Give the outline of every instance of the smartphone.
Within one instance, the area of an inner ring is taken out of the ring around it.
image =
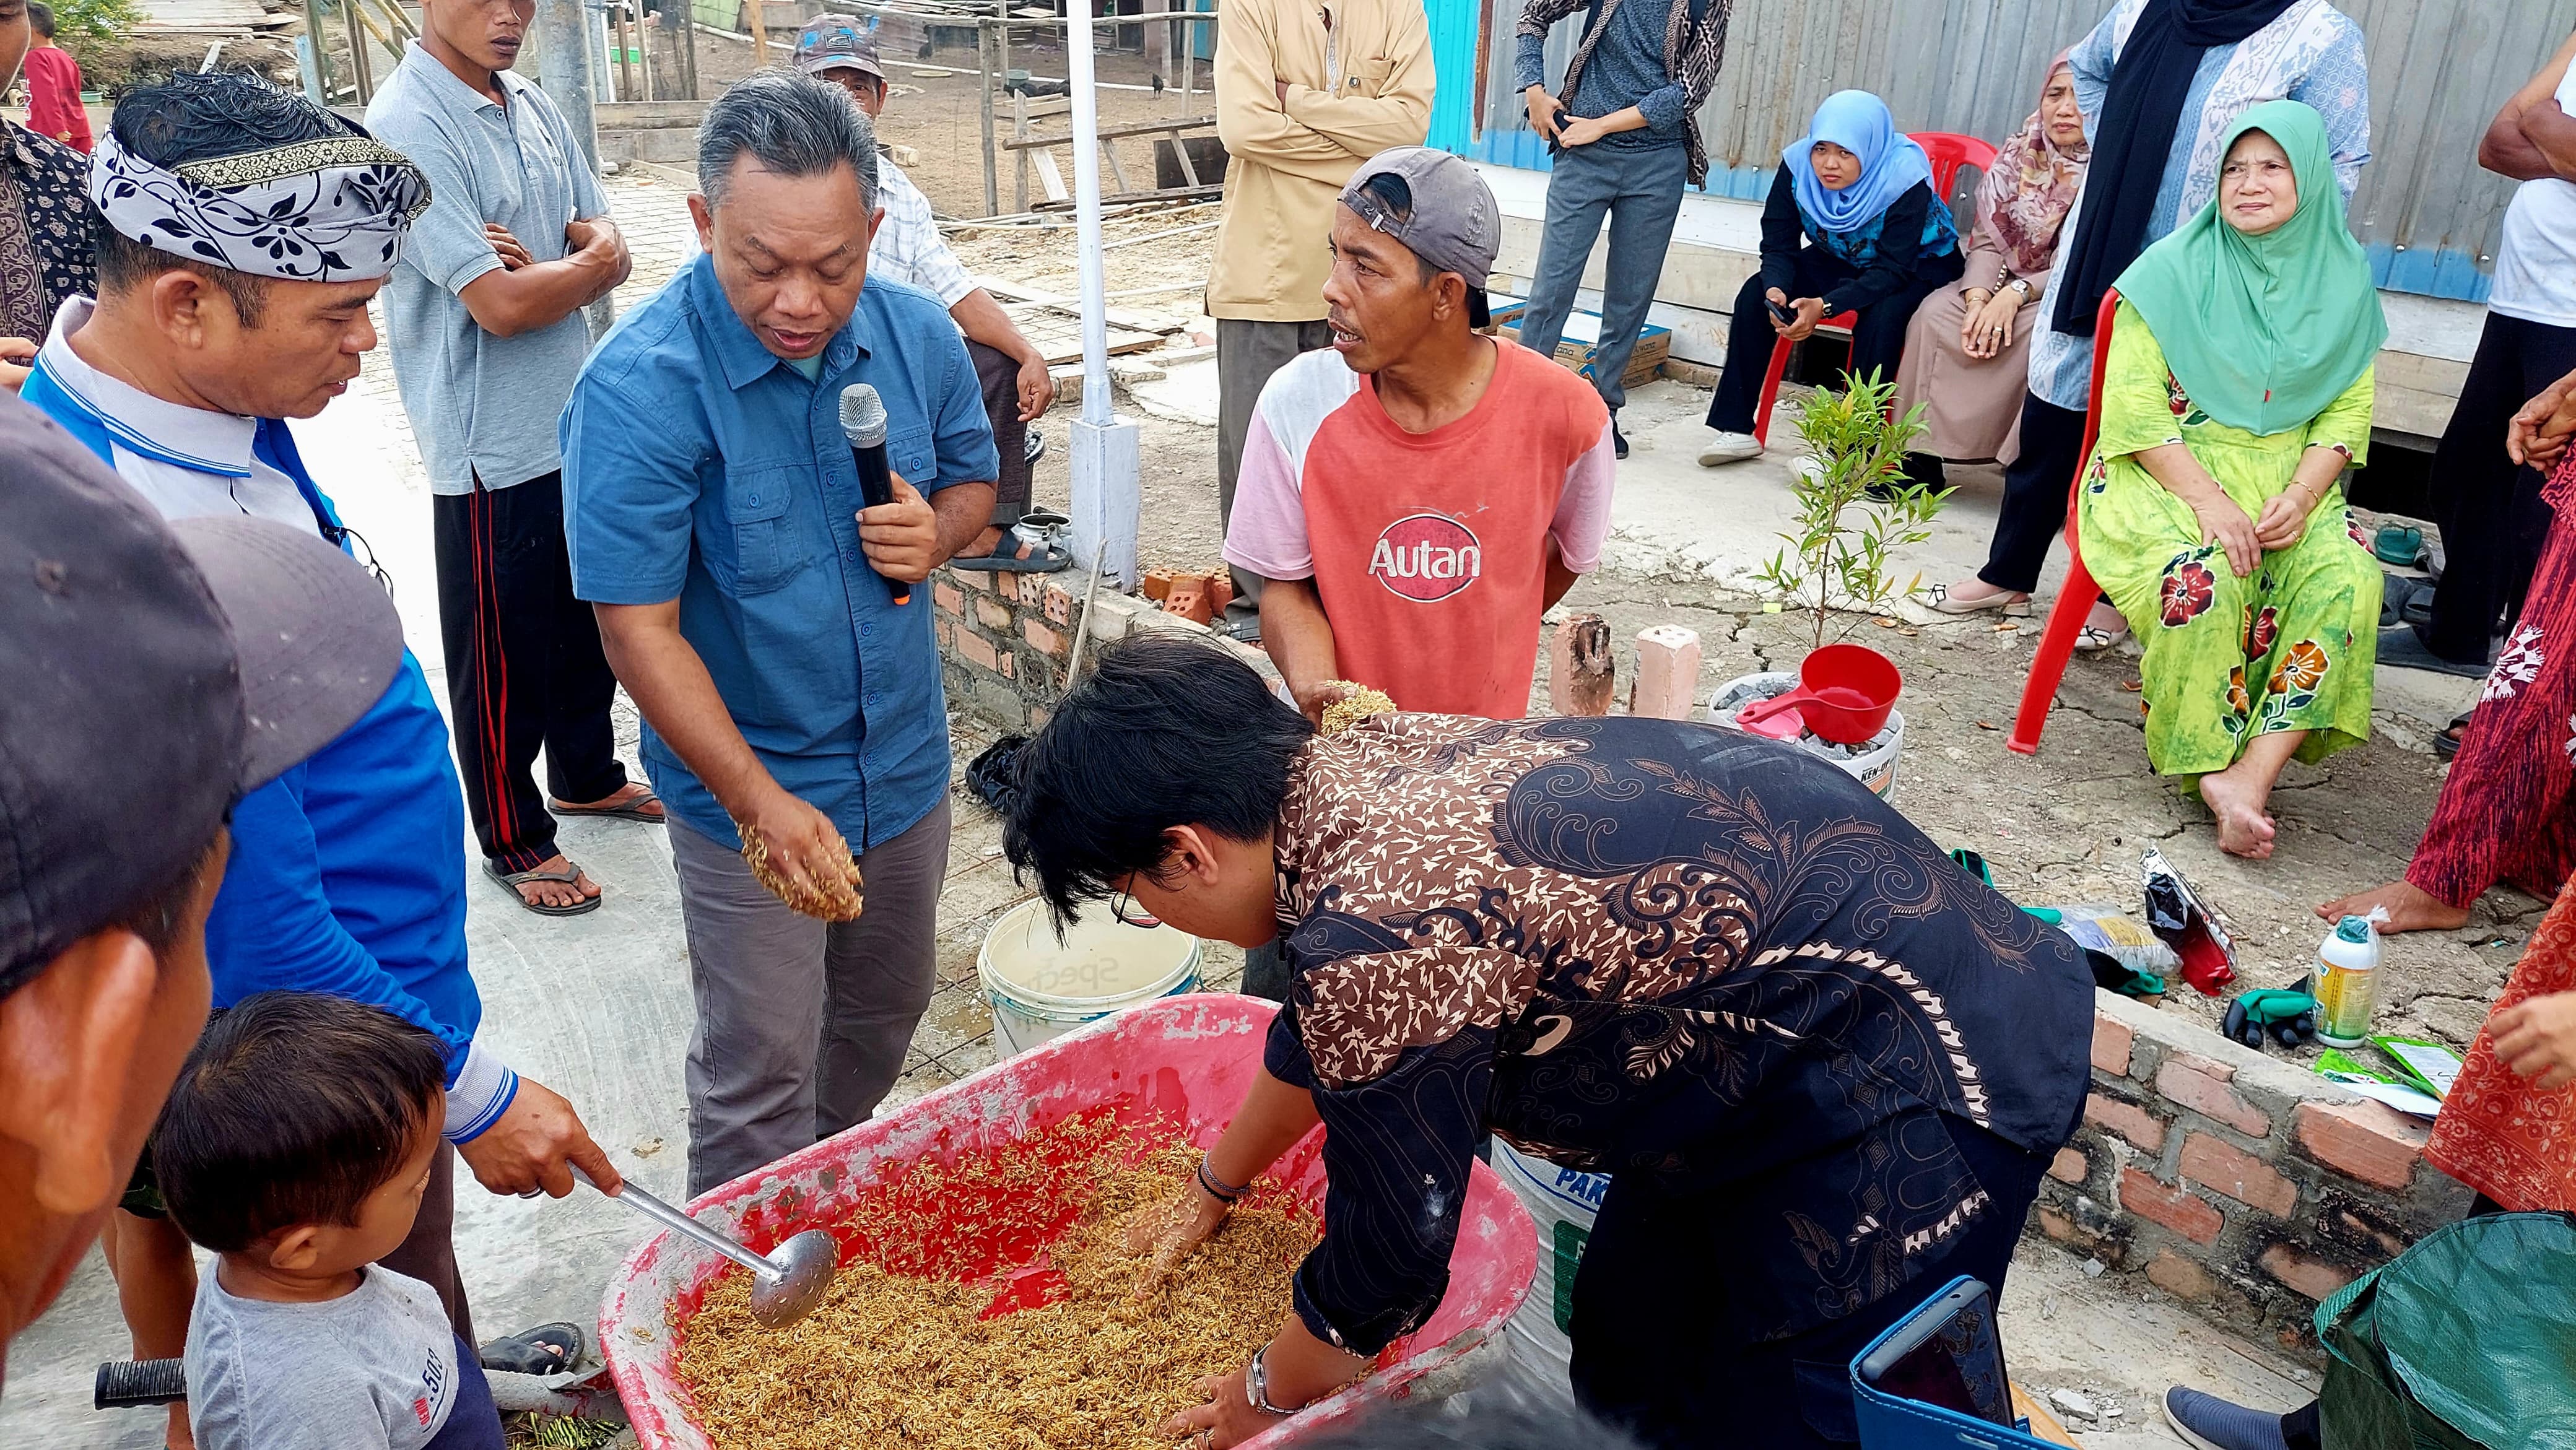
[[[1887,1394],[1938,1406],[2006,1427],[2016,1425],[1989,1290],[1983,1283],[1970,1279],[1915,1312],[1901,1329],[1864,1359],[1858,1369],[1862,1380]]]
[[[1778,302],[1773,302],[1766,298],[1765,303],[1772,317],[1783,327],[1794,326],[1798,315],[1795,309]]]

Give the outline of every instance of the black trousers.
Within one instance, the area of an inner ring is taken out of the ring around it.
[[[617,684],[603,654],[595,616],[571,591],[559,473],[549,473],[512,487],[432,498],[442,637],[456,751],[471,821],[484,855],[503,872],[529,871],[555,854],[555,822],[531,775],[541,747],[546,756],[548,793],[567,804],[605,799],[628,783],[616,753],[610,706]]]
[[[1740,289],[1731,318],[1725,366],[1706,417],[1707,426],[1724,432],[1751,433],[1768,362],[1778,337],[1767,309],[1765,278],[1758,272]],[[1958,258],[1953,254],[1945,277],[1938,258],[1907,289],[1860,310],[1852,338],[1849,372],[1864,379],[1875,368],[1882,381],[1893,382],[1897,374],[1911,317],[1927,296],[1958,277]],[[1807,245],[1796,254],[1790,297],[1819,297],[1859,275],[1853,267],[1820,248]]]
[[[2576,331],[2490,313],[2455,410],[2433,457],[2431,482],[2432,512],[2445,550],[2445,571],[2433,594],[2429,627],[2421,631],[2428,649],[2447,660],[2486,663],[2492,634],[2500,615],[2518,615],[2554,513],[2539,497],[2545,478],[2539,470],[2514,464],[2505,450],[2508,421],[2529,399],[2576,368]]]
[[[2026,394],[2021,417],[2020,454],[2004,472],[2004,494],[1988,560],[1977,576],[1990,586],[2025,593],[2035,590],[2052,540],[2064,527],[2071,490],[2081,459],[2086,413],[2054,406],[2033,394]]]
[[[1733,1225],[1738,1194],[1728,1188],[1686,1195],[1663,1194],[1643,1175],[1615,1175],[1583,1255],[1573,1290],[1572,1375],[1576,1397],[1587,1409],[1629,1430],[1653,1450],[1818,1450],[1858,1443],[1848,1364],[1868,1342],[1958,1274],[1973,1275],[1999,1296],[2047,1161],[1966,1123],[1950,1123],[1952,1139],[1991,1201],[1900,1288],[1836,1320],[1786,1337],[1743,1342],[1715,1325],[1745,1272]]]
[[[1007,531],[1019,522],[1029,510],[1032,496],[1032,468],[1024,452],[1028,425],[1020,420],[1017,387],[1019,362],[988,345],[968,339],[967,347],[978,374],[983,400],[999,454],[999,467],[991,525]]]

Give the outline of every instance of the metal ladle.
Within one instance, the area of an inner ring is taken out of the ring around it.
[[[807,1230],[790,1237],[765,1256],[751,1250],[737,1240],[698,1221],[629,1181],[618,1193],[608,1195],[753,1272],[754,1279],[750,1297],[751,1316],[764,1327],[780,1328],[802,1319],[818,1307],[828,1291],[838,1266],[839,1244],[827,1231]]]

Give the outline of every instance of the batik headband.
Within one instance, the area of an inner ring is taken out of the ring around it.
[[[410,224],[431,203],[428,180],[405,156],[362,134],[329,137],[166,168],[126,151],[111,131],[100,138],[90,166],[90,196],[104,218],[121,235],[163,251],[261,276],[304,281],[335,282],[374,280],[391,273]]]

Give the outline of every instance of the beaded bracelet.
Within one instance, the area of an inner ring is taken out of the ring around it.
[[[1203,1156],[1195,1171],[1199,1186],[1212,1197],[1230,1205],[1238,1201],[1247,1194],[1251,1185],[1229,1186],[1215,1176],[1208,1167],[1207,1158]]]

